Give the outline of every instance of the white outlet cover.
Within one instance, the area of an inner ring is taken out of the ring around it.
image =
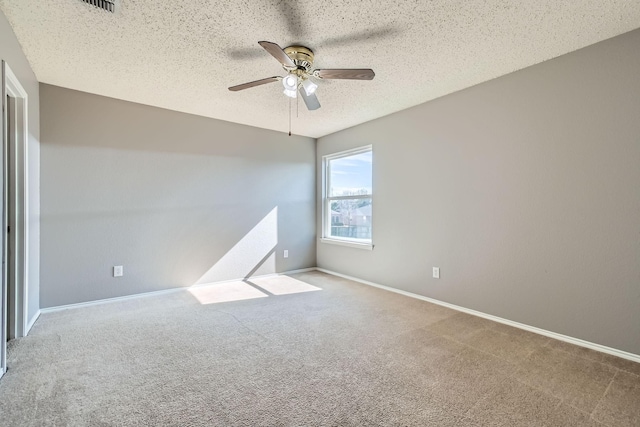
[[[288,250],[284,250],[283,255],[284,258],[288,258],[289,254],[289,251]]]
[[[123,266],[114,266],[113,269],[113,277],[119,277],[123,276]]]
[[[433,278],[440,278],[440,274],[439,267],[433,267]]]

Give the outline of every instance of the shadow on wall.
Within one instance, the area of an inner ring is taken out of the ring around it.
[[[282,276],[260,277],[249,280],[252,276],[274,273],[276,269],[276,260],[275,253],[278,242],[278,207],[274,207],[270,212],[199,279],[188,291],[202,304],[208,304],[226,302],[313,291],[321,289],[288,276]],[[219,277],[244,277],[244,280],[221,283],[212,283]]]

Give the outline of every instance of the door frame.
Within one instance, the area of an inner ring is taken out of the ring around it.
[[[15,275],[14,306],[15,320],[11,323],[16,327],[12,332],[15,338],[27,335],[28,321],[28,223],[29,218],[28,199],[28,95],[7,63],[3,60],[1,64],[2,72],[2,151],[0,155],[2,160],[1,186],[3,195],[1,203],[2,217],[2,256],[2,301],[1,318],[2,328],[0,332],[0,377],[6,370],[6,352],[8,312],[8,292],[7,270],[9,239],[13,240],[15,251],[14,261],[12,267]],[[15,149],[11,152],[15,162],[15,168],[9,181],[9,160],[7,154],[10,141],[8,133],[8,113],[7,96],[13,99],[15,116],[12,128],[15,132]],[[8,182],[12,182],[14,199],[12,205],[15,210],[15,231],[7,232],[8,222]]]

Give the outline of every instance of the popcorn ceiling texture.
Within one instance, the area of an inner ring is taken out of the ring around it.
[[[284,73],[279,64],[256,43],[260,40],[272,41],[283,47],[301,42],[316,52],[316,68],[373,68],[377,77],[372,81],[321,81],[317,94],[323,108],[309,113],[300,100],[298,118],[294,101],[293,133],[319,137],[407,108],[569,52],[640,27],[640,3],[636,0],[592,0],[523,2],[512,0],[354,1],[350,0],[300,1],[253,0],[216,2],[137,0],[121,0],[114,15],[77,0],[0,0],[0,8],[9,20],[40,82],[130,101],[278,131],[287,131],[289,101],[278,82],[235,93],[226,90],[230,86]]]

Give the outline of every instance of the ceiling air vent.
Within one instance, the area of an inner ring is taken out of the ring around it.
[[[115,11],[115,0],[81,0],[84,2],[92,5],[96,7],[112,13],[116,12]]]

